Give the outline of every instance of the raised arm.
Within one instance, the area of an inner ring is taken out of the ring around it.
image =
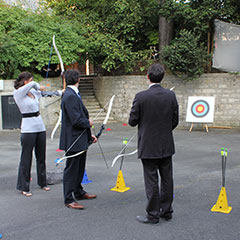
[[[40,85],[36,82],[32,81],[28,83],[19,88],[18,89],[19,94],[21,94],[23,96],[27,95],[28,93],[32,88],[36,90],[40,90]]]
[[[33,89],[37,91],[41,90],[40,89],[40,85],[36,82],[32,81],[22,86],[16,90],[15,95],[19,100],[26,97],[27,93],[28,94],[31,89]]]

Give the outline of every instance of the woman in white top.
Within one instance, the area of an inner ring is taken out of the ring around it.
[[[32,162],[32,154],[34,149],[36,159],[37,163],[37,181],[39,186],[45,191],[49,191],[51,189],[47,186],[46,173],[46,129],[40,114],[39,111],[39,99],[43,96],[62,96],[62,91],[50,92],[44,92],[45,88],[44,86],[40,86],[38,83],[33,81],[33,75],[28,72],[22,72],[19,76],[14,83],[14,89],[13,95],[16,103],[22,115],[21,132],[21,146],[22,148],[17,181],[17,189],[21,191],[22,195],[29,197],[32,196],[30,189],[31,168]]]

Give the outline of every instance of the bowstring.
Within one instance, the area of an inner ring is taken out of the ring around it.
[[[67,156],[66,155],[75,144],[85,132],[87,129],[84,129],[84,130],[77,138],[70,146],[64,154],[63,157]],[[110,102],[107,102],[103,108],[99,110],[98,114],[94,117],[93,121],[95,121],[98,117],[100,114],[108,104]]]

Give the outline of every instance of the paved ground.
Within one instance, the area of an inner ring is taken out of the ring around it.
[[[129,240],[133,239],[190,240],[221,240],[225,239],[236,240],[240,238],[239,218],[240,214],[240,193],[239,189],[240,175],[240,129],[232,130],[212,129],[207,133],[199,129],[189,133],[187,129],[178,129],[174,132],[176,143],[176,154],[174,158],[175,198],[173,205],[174,209],[174,218],[169,222],[162,221],[156,226],[143,225],[135,220],[135,216],[145,214],[145,206],[146,202],[143,181],[141,164],[136,155],[125,158],[123,169],[123,174],[126,185],[132,189],[123,193],[113,192],[109,190],[115,186],[119,167],[119,163],[113,168],[106,168],[97,144],[91,146],[88,153],[87,168],[87,174],[92,183],[87,184],[85,188],[89,193],[94,193],[98,195],[97,199],[80,201],[86,207],[82,212],[66,208],[63,203],[62,184],[52,185],[51,192],[44,192],[36,185],[35,162],[33,160],[31,189],[34,195],[30,198],[23,197],[15,188],[20,151],[18,130],[0,132],[0,231],[2,239],[33,240],[69,240],[73,239],[96,240]],[[112,131],[105,131],[100,139],[102,147],[109,165],[121,149],[123,137],[131,137],[137,129],[117,123],[107,126]],[[214,213],[209,210],[216,203],[221,187],[221,164],[220,147],[226,147],[229,151],[227,162],[226,186],[229,205],[233,207],[231,214]],[[63,154],[55,151],[58,147],[58,135],[53,142],[48,137],[47,158],[47,166],[49,172],[61,171],[64,165],[63,163],[57,169],[53,161]],[[133,151],[136,147],[136,138],[129,145],[127,152]]]

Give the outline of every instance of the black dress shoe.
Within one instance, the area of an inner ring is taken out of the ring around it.
[[[160,214],[160,218],[162,218],[167,221],[171,220],[172,218],[172,213],[162,214],[164,213]]]
[[[159,223],[159,219],[156,218],[155,220],[155,218],[153,219],[143,216],[137,216],[137,221],[142,222],[140,223],[151,224],[155,224]]]

